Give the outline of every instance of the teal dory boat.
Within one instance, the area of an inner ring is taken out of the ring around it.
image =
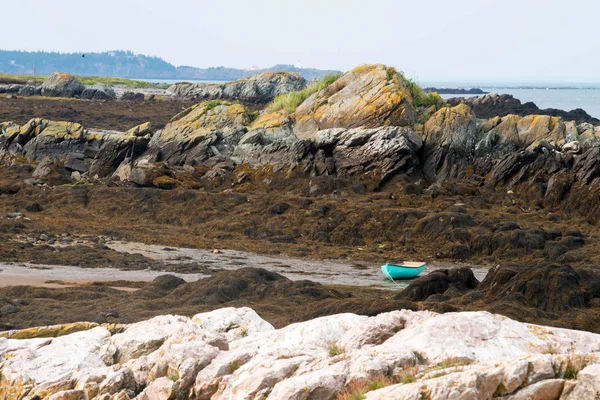
[[[381,266],[382,273],[390,280],[403,279],[410,279],[415,277],[419,275],[426,267],[426,263],[420,262],[403,262],[398,264],[391,264],[387,263]]]

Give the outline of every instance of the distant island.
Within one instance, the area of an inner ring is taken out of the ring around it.
[[[183,80],[216,80],[231,81],[247,77],[261,72],[274,71],[299,72],[308,82],[339,71],[302,68],[284,64],[262,69],[240,69],[224,67],[197,68],[190,66],[176,66],[158,57],[136,54],[130,51],[110,51],[99,53],[66,53],[37,51],[33,52],[0,50],[0,73],[48,75],[56,71],[64,72],[82,76],[115,76],[127,78]]]
[[[428,93],[431,92],[436,92],[439,94],[444,94],[467,95],[474,95],[489,94],[481,89],[475,88],[468,89],[458,88],[441,88],[427,87],[423,90]]]

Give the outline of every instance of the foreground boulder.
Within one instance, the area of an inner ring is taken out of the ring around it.
[[[188,318],[168,315],[125,326],[90,327],[86,330],[52,338],[8,339],[0,338],[0,397],[13,399],[48,398],[125,399],[137,397],[143,399],[189,398],[198,399],[299,399],[312,398],[333,399],[342,394],[378,399],[416,398],[425,392],[432,398],[488,398],[502,396],[513,398],[578,399],[600,390],[600,379],[597,373],[600,362],[600,335],[583,332],[525,324],[485,312],[439,314],[428,312],[395,311],[372,317],[344,314],[333,315],[295,324],[276,330],[249,308],[226,308]],[[382,381],[386,387],[367,394],[369,384]]]
[[[359,127],[372,128],[384,126],[411,126],[415,120],[415,111],[411,103],[411,95],[403,76],[390,67],[379,64],[360,66],[346,73],[329,86],[308,98],[299,106],[294,115],[296,122],[294,133],[301,139],[311,138],[317,131],[329,128],[354,128]]]
[[[46,79],[41,86],[41,93],[43,96],[60,97],[75,97],[80,95],[84,91],[85,87],[76,77],[70,74],[55,72]]]
[[[177,83],[171,86],[167,89],[167,93],[177,97],[188,98],[199,100],[219,99],[228,100],[237,100],[245,102],[266,104],[271,101],[278,95],[287,93],[305,88],[306,82],[300,74],[291,72],[264,72],[238,81],[220,84],[190,83]]]

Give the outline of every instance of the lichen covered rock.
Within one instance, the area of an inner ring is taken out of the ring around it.
[[[159,135],[151,144],[153,148],[153,154],[162,161],[166,161],[174,165],[191,164],[208,159],[212,156],[220,154],[219,148],[231,154],[239,139],[246,131],[246,127],[251,121],[251,116],[247,109],[239,103],[223,102],[216,100],[212,100],[194,105],[172,118]]]
[[[85,90],[85,86],[73,75],[65,73],[55,72],[46,79],[41,86],[41,93],[43,96],[62,97],[72,97],[79,96]]]
[[[378,64],[360,66],[346,73],[332,84],[324,89],[314,94],[303,102],[294,113],[296,124],[294,131],[298,137],[302,139],[311,138],[317,131],[330,128],[355,128],[359,127],[372,128],[384,126],[412,126],[415,120],[415,111],[411,103],[412,99],[408,88],[402,76],[396,72],[393,68]]]

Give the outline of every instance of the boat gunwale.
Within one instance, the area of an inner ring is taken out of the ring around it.
[[[402,268],[415,269],[425,268],[427,263],[409,262],[405,263],[409,265],[402,264],[400,265],[387,263],[383,266],[388,267]],[[410,265],[411,264],[415,264],[414,265]]]

